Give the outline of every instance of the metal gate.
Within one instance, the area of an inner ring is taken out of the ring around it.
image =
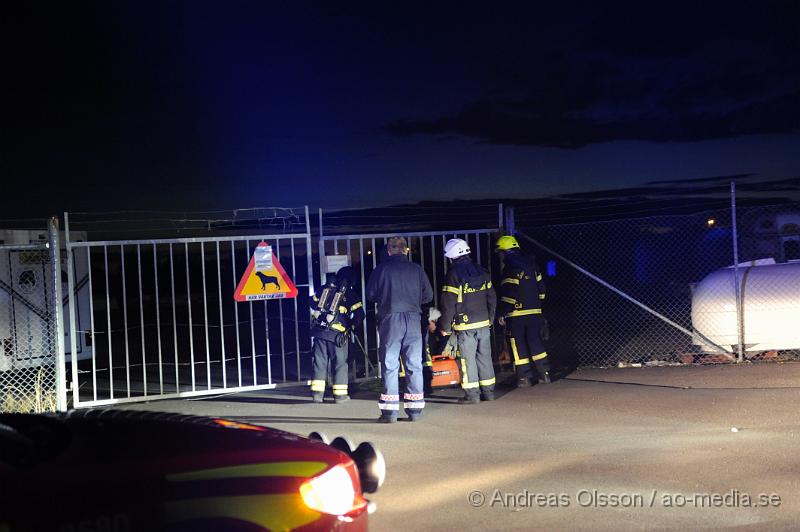
[[[433,289],[434,305],[438,307],[441,289],[447,270],[447,261],[443,253],[445,243],[451,238],[462,238],[468,242],[472,250],[472,256],[475,261],[492,272],[493,268],[492,238],[498,232],[499,228],[443,232],[409,232],[324,236],[320,225],[319,251],[321,280],[320,287],[326,282],[326,275],[333,274],[340,265],[348,264],[360,271],[362,300],[366,311],[366,320],[362,332],[354,336],[357,357],[351,356],[351,368],[354,378],[376,378],[382,375],[378,356],[379,340],[376,318],[376,305],[368,305],[364,298],[366,282],[380,260],[388,238],[399,235],[408,239],[410,260],[421,265],[427,274]],[[497,351],[493,335],[493,351]]]
[[[300,355],[310,351],[308,333],[308,293],[314,289],[308,214],[306,207],[305,232],[300,233],[137,240],[71,241],[68,213],[65,218],[69,294],[74,292],[79,281],[78,265],[85,264],[87,299],[69,298],[69,315],[87,317],[84,323],[70,322],[71,350],[77,351],[76,339],[83,337],[91,348],[91,358],[70,364],[72,400],[74,408],[157,399],[186,397],[274,388],[280,383],[301,382],[308,369]],[[295,299],[277,299],[236,304],[232,296],[256,246],[263,240],[270,244],[275,255],[300,291]]]

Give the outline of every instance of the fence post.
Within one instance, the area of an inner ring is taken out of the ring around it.
[[[306,204],[305,208],[306,234],[306,249],[308,265],[308,282],[309,298],[313,297],[315,290],[315,284],[313,276],[313,256],[312,247],[311,228],[309,208]],[[321,229],[321,215],[320,217],[320,231]]]
[[[68,212],[64,212],[65,232],[65,243],[67,255],[67,262],[68,290],[67,297],[69,305],[70,327],[70,347],[71,359],[70,363],[71,371],[71,383],[70,387],[73,397],[73,409],[79,402],[78,370],[77,351],[77,335],[76,318],[77,314],[75,302],[75,281],[73,267],[73,252],[70,246],[69,217]]]
[[[737,362],[742,363],[744,359],[744,332],[743,328],[744,324],[742,302],[741,285],[739,274],[738,237],[737,218],[735,182],[731,182],[730,187],[731,192],[732,226],[733,259],[734,263],[734,285],[736,305],[737,331]]]
[[[48,243],[50,254],[50,264],[52,272],[53,285],[53,298],[52,303],[54,307],[55,319],[55,336],[54,340],[55,356],[56,398],[56,410],[62,412],[67,411],[65,356],[64,329],[61,269],[61,261],[59,237],[59,223],[57,217],[51,217],[48,223]]]
[[[503,232],[504,226],[504,205],[502,202],[498,204],[498,228],[500,232]]]
[[[514,207],[505,207],[505,230],[506,234],[510,235],[514,235],[516,233]]]
[[[325,266],[325,243],[323,239],[324,234],[323,217],[323,209],[319,207],[319,229],[318,252],[318,257],[320,268],[320,274],[319,285],[320,287],[324,286],[326,281]]]

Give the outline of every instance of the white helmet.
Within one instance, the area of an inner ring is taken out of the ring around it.
[[[450,239],[446,244],[444,248],[444,254],[446,258],[454,259],[469,254],[471,250],[467,242],[461,239],[456,238],[454,239]]]

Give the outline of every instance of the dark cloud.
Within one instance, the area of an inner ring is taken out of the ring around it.
[[[647,184],[654,185],[668,185],[675,184],[698,183],[729,183],[732,181],[737,181],[754,177],[757,175],[749,172],[744,174],[740,174],[717,176],[706,177],[687,179],[665,180],[652,181]]]
[[[548,43],[536,39],[521,45],[514,54],[481,57],[485,78],[483,96],[464,105],[460,111],[442,116],[399,119],[385,125],[385,131],[401,136],[418,134],[455,135],[493,144],[569,148],[578,148],[595,143],[623,140],[666,142],[696,141],[762,134],[780,134],[800,132],[800,41],[795,22],[800,16],[800,3],[769,2],[764,9],[747,11],[710,4],[696,5],[687,17],[687,10],[678,6],[651,13],[652,4],[627,4],[616,11],[594,7],[576,11],[574,18],[562,17],[552,22],[561,36]]]
[[[586,111],[577,107],[568,111],[545,108],[540,101],[532,100],[509,101],[486,99],[467,105],[458,115],[429,120],[397,121],[386,126],[386,130],[396,135],[435,134],[459,135],[494,144],[520,145],[565,148],[578,148],[595,143],[623,140],[634,140],[660,142],[718,139],[760,134],[783,134],[800,132],[800,90],[723,113],[685,110],[671,114],[624,116],[602,120],[591,118]]]

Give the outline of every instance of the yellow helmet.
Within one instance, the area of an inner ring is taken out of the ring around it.
[[[508,235],[504,235],[497,239],[495,251],[508,251],[512,249],[519,249],[520,247],[518,242],[516,238]]]

